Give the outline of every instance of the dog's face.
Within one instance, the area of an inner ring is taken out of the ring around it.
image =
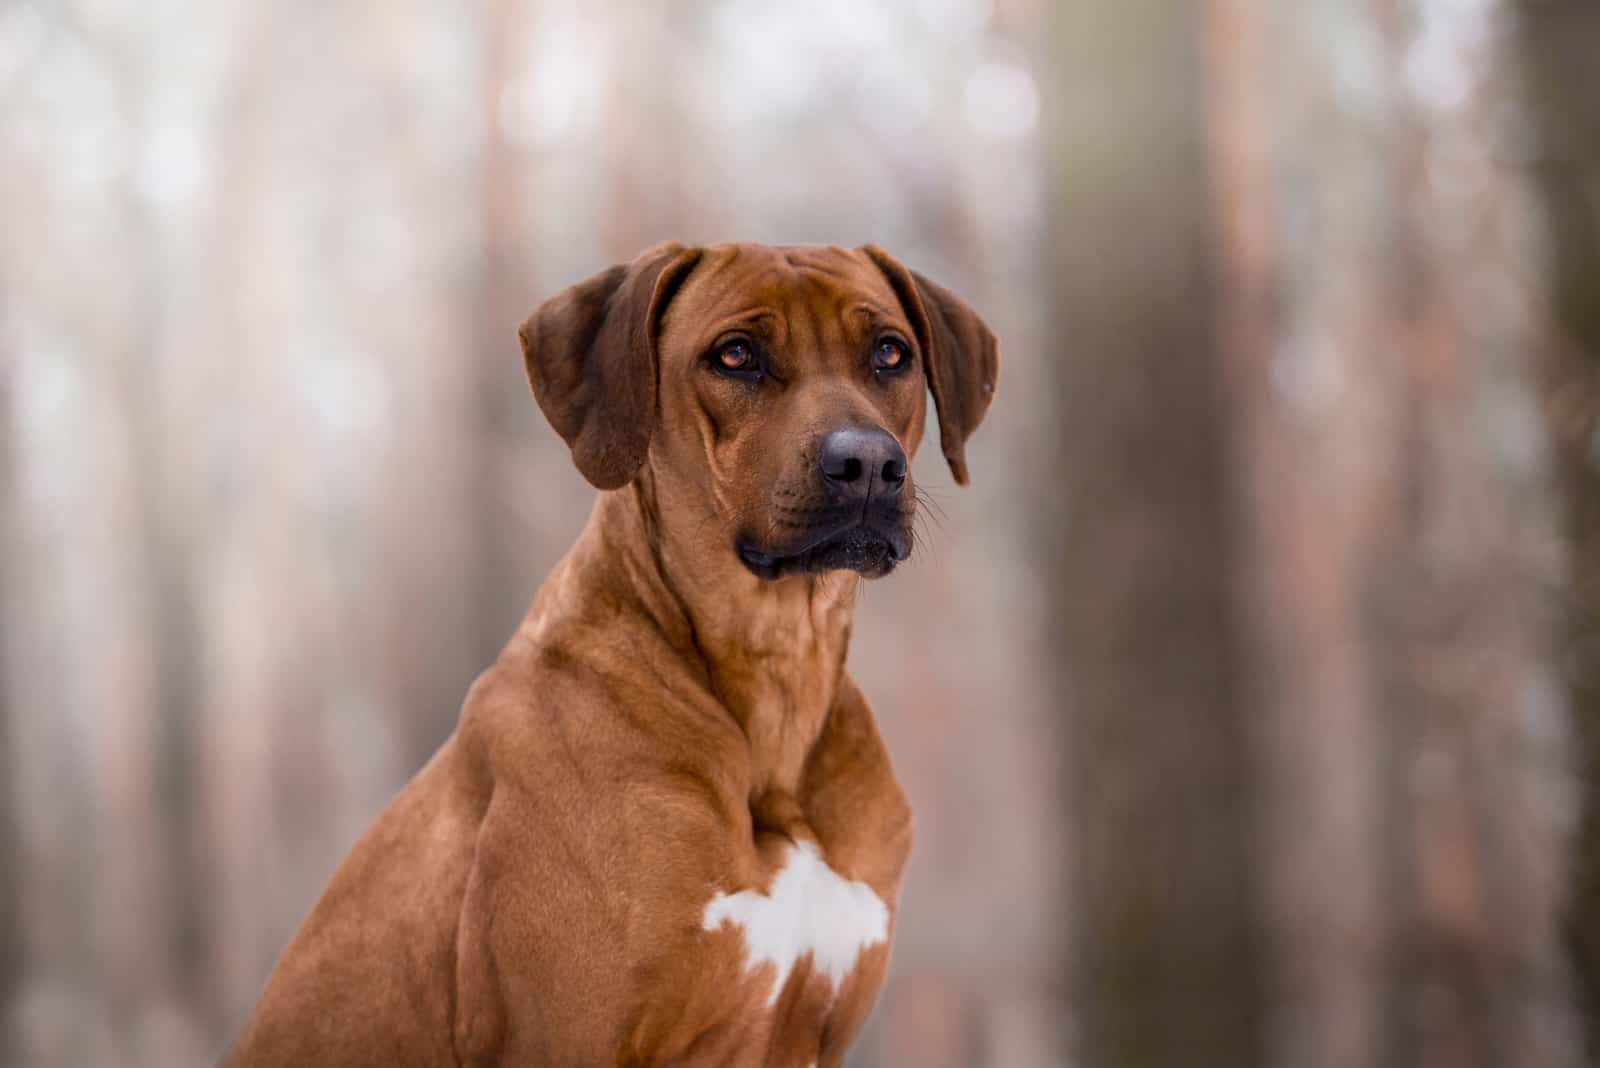
[[[926,381],[915,331],[883,273],[865,254],[828,249],[775,249],[732,246],[705,251],[667,309],[659,335],[659,421],[651,449],[656,464],[699,472],[699,497],[723,520],[725,538],[746,566],[761,577],[848,567],[869,576],[885,573],[909,554],[915,497],[908,461],[923,433]]]
[[[881,250],[730,245],[699,250],[666,245],[559,295],[542,306],[521,330],[529,374],[539,404],[571,447],[579,469],[600,488],[619,488],[648,464],[656,485],[676,503],[662,518],[685,528],[679,534],[721,545],[761,579],[846,568],[871,577],[886,573],[911,553],[915,492],[908,461],[922,438],[929,388],[938,406],[943,448],[958,481],[966,481],[963,445],[988,405],[997,372],[997,345],[984,323],[963,301],[904,268]]]

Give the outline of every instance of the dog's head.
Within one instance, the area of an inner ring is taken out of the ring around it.
[[[673,244],[660,246],[558,294],[537,309],[520,330],[529,380],[542,411],[570,447],[578,469],[599,489],[622,488],[648,467],[655,483],[676,505],[663,516],[686,536],[719,541],[761,578],[845,568],[873,577],[886,573],[911,552],[915,494],[908,462],[923,434],[928,390],[935,400],[943,452],[958,483],[968,481],[963,445],[985,415],[998,375],[998,347],[992,332],[967,303],[875,248],[720,246],[694,250]]]

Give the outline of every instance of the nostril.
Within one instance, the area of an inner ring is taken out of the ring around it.
[[[863,464],[858,457],[846,455],[825,455],[821,466],[822,472],[828,480],[843,483],[850,483],[859,480],[863,473]]]
[[[906,464],[901,460],[892,458],[884,462],[881,472],[882,479],[888,483],[902,483],[906,476]]]

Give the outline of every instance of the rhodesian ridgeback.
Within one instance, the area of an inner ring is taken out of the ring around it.
[[[569,289],[541,305],[519,330],[535,399],[599,495],[584,532],[544,583],[520,629],[467,695],[456,731],[356,844],[276,966],[227,1063],[238,1066],[839,1066],[884,980],[913,821],[866,703],[843,668],[859,579],[885,575],[912,552],[915,496],[908,460],[923,435],[928,391],[935,401],[942,450],[958,482],[968,480],[963,446],[987,410],[999,370],[996,338],[966,302],[875,248],[663,245]]]

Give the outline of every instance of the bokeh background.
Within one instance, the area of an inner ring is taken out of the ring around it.
[[[531,403],[513,330],[540,299],[659,240],[877,244],[971,299],[1003,339],[1001,388],[959,491],[930,447],[915,464],[940,513],[932,548],[862,597],[851,655],[918,815],[892,977],[850,1064],[876,1066],[1537,1066],[1593,1063],[1600,954],[1600,172],[1600,5],[1586,0],[491,0],[463,4],[233,0],[0,0],[0,1065],[176,1068],[210,1063],[243,1019],[276,955],[356,836],[452,728],[462,698],[583,523],[593,495]]]

